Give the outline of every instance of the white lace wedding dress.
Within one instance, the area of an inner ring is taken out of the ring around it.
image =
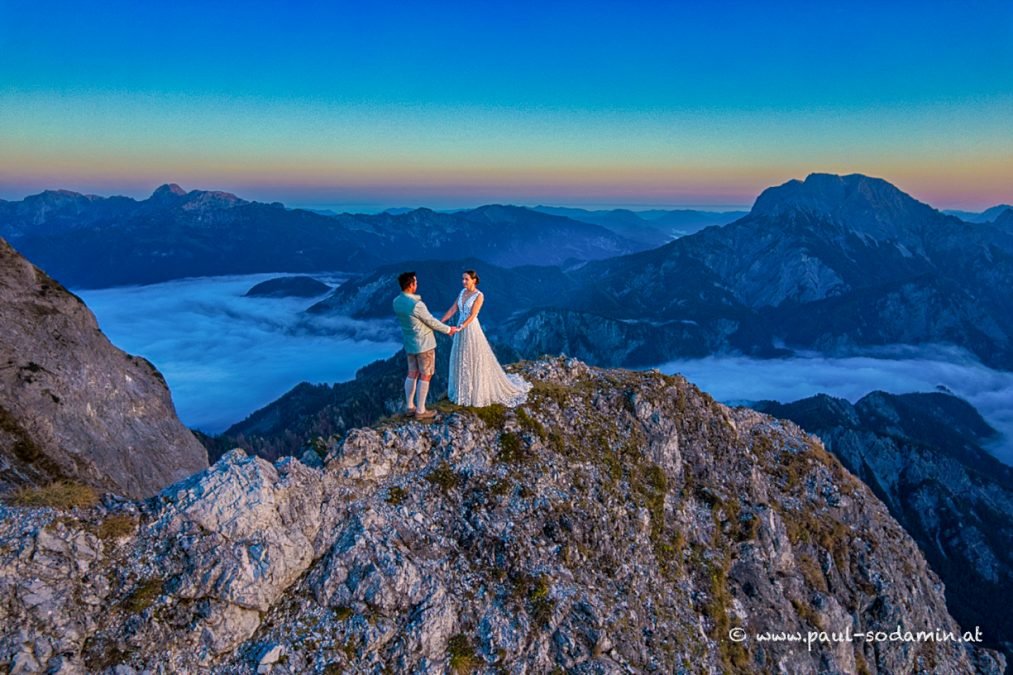
[[[455,404],[470,406],[486,406],[496,402],[512,408],[524,402],[532,385],[519,376],[505,373],[492,350],[477,317],[470,324],[454,335],[450,357],[449,387],[448,396]],[[457,300],[458,318],[457,325],[461,324],[470,314],[474,303],[481,292],[476,292],[466,298],[463,289]]]

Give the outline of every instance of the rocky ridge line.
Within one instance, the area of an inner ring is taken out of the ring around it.
[[[63,516],[47,510],[4,508],[0,515],[0,612],[4,617],[0,661],[18,672],[195,672],[554,672],[597,673],[652,672],[1003,672],[1003,658],[988,650],[950,643],[805,646],[727,640],[729,630],[896,630],[959,630],[945,608],[941,585],[914,544],[872,493],[799,427],[749,410],[722,406],[678,376],[590,368],[575,360],[551,359],[516,366],[536,384],[529,403],[515,410],[444,407],[443,419],[433,425],[392,419],[329,443],[322,462],[314,455],[271,463],[234,449],[213,466],[142,503],[107,498],[102,508]]]

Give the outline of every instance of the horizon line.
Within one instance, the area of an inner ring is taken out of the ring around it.
[[[655,210],[677,211],[684,210],[714,212],[749,212],[762,190],[752,200],[752,204],[701,202],[680,203],[664,202],[590,202],[566,200],[533,200],[521,198],[516,201],[505,199],[491,199],[487,201],[460,201],[434,199],[441,205],[433,206],[422,203],[408,205],[404,202],[384,203],[371,199],[324,202],[285,201],[278,199],[248,198],[243,196],[244,188],[194,188],[188,189],[180,187],[187,192],[224,192],[249,202],[268,204],[277,203],[290,210],[329,211],[348,214],[362,213],[367,214],[404,209],[408,210],[427,209],[438,212],[449,212],[469,210],[492,205],[513,206],[532,209],[540,207],[580,209],[592,211],[625,210],[636,212]],[[67,188],[42,188],[27,194],[19,191],[20,197],[0,184],[0,201],[16,202],[48,192],[68,192],[85,196],[102,198],[125,197],[139,202],[147,200],[159,187],[179,184],[173,181],[165,181],[149,191],[133,190],[111,190],[103,194],[89,190],[78,190]],[[985,206],[940,206],[911,195],[915,199],[924,203],[939,211],[957,211],[967,213],[980,213],[994,207],[1013,203],[1013,199],[996,201]]]

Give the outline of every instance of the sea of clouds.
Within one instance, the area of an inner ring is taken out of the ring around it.
[[[248,298],[243,295],[255,284],[284,274],[258,274],[178,280],[159,284],[77,291],[96,315],[103,330],[118,347],[151,360],[167,378],[179,416],[188,426],[210,433],[219,432],[284,394],[299,382],[330,383],[350,380],[361,366],[394,354],[401,346],[394,321],[361,321],[339,316],[307,316],[302,312],[321,298]],[[839,358],[804,352],[790,358],[774,359],[722,356],[675,361],[659,366],[666,373],[680,372],[717,399],[732,404],[768,399],[789,402],[824,392],[854,402],[873,390],[901,393],[936,390],[940,385],[971,403],[1002,435],[990,449],[1003,461],[1013,465],[1013,373],[989,369],[964,350],[942,346],[896,346]],[[332,286],[342,282],[344,275],[314,275]]]
[[[934,345],[918,347],[903,345],[869,350],[861,354],[839,357],[828,357],[815,353],[800,353],[790,358],[776,359],[718,356],[669,362],[658,368],[666,373],[680,373],[720,401],[731,404],[742,404],[765,399],[789,402],[822,393],[846,399],[853,403],[870,392],[879,390],[891,393],[930,392],[943,387],[972,404],[993,428],[1002,434],[988,449],[1006,464],[1013,464],[1013,372],[993,370],[983,365],[971,354],[955,347]]]
[[[300,382],[331,383],[352,379],[357,369],[368,363],[393,355],[401,346],[389,322],[360,321],[334,316],[309,321],[301,312],[320,299],[242,297],[256,283],[285,274],[258,274],[177,280],[160,284],[76,291],[93,311],[103,331],[117,347],[150,360],[165,375],[180,419],[189,427],[217,434],[277,398]],[[343,279],[342,275],[315,275],[319,280],[335,285]]]

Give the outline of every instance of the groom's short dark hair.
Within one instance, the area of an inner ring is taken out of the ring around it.
[[[398,282],[402,291],[406,290],[411,284],[416,277],[416,272],[411,271],[401,273],[398,277]]]

